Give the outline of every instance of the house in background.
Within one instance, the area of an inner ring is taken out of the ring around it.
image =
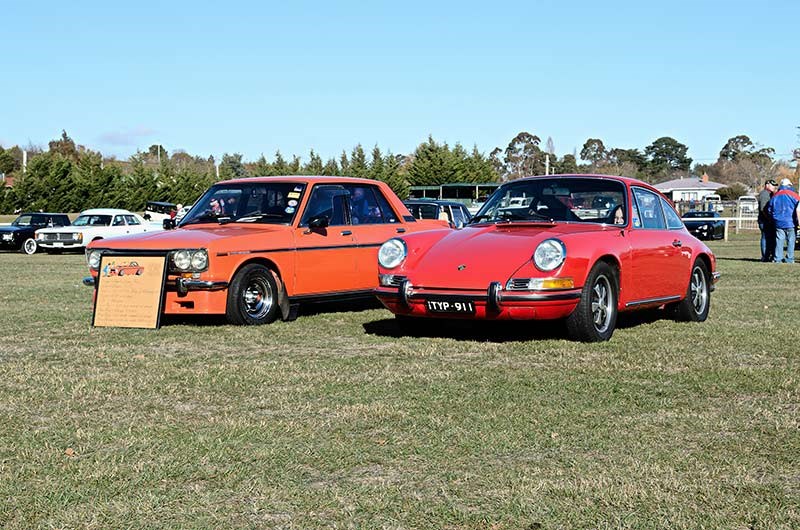
[[[716,194],[718,189],[725,187],[724,184],[709,181],[708,175],[704,173],[702,177],[681,178],[663,182],[653,186],[660,191],[674,202],[685,201],[703,201],[705,197],[711,194]]]

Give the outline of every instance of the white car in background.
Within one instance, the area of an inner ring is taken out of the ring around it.
[[[119,209],[90,209],[83,212],[74,220],[72,225],[65,227],[40,229],[36,231],[36,243],[47,252],[84,248],[91,241],[132,234],[155,231],[164,229],[160,223],[149,223],[140,216],[127,210]]]

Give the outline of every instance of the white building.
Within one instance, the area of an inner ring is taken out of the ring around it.
[[[654,185],[654,187],[670,198],[673,202],[682,201],[703,201],[707,195],[716,193],[718,189],[725,187],[724,184],[709,181],[707,173],[699,178],[693,177],[676,179],[664,182]]]

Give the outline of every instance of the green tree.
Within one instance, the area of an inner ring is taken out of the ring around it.
[[[545,167],[544,154],[539,145],[541,141],[539,137],[524,131],[517,134],[509,143],[504,152],[504,173],[503,175],[506,180],[512,180],[526,176],[542,174],[545,172]]]
[[[576,155],[570,154],[565,154],[561,159],[557,161],[554,168],[557,173],[564,174],[575,174],[579,172],[579,170],[575,156]]]
[[[594,138],[589,138],[584,144],[580,152],[580,158],[583,160],[588,161],[591,165],[596,167],[601,165],[607,161],[607,153],[606,148],[602,140]]]
[[[410,185],[439,185],[456,181],[457,170],[454,158],[447,144],[439,144],[429,135],[428,141],[421,144],[415,150],[408,167],[408,176]]]
[[[351,150],[348,172],[348,176],[363,178],[369,178],[369,170],[365,153],[362,146],[359,144]]]
[[[684,172],[688,172],[692,161],[687,155],[688,147],[671,137],[661,137],[645,148],[645,153],[648,158],[648,167],[650,175],[655,176],[671,176],[675,171]]]
[[[330,158],[325,164],[320,174],[327,176],[337,176],[341,174],[338,164],[334,158]]]
[[[324,168],[322,160],[320,156],[311,148],[309,156],[309,161],[303,168],[303,173],[307,175],[322,175]]]
[[[70,158],[74,159],[77,158],[77,149],[75,143],[68,135],[65,130],[62,130],[62,134],[60,139],[49,141],[49,151],[52,153],[57,153],[66,158]]]
[[[242,162],[242,155],[238,153],[230,154],[224,153],[219,167],[220,177],[224,180],[247,177],[247,173]]]

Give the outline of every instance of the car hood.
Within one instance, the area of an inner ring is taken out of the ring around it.
[[[99,241],[90,245],[91,248],[100,248],[134,250],[169,250],[185,248],[205,248],[211,250],[222,250],[223,243],[226,251],[252,249],[254,244],[263,249],[261,241],[266,237],[273,239],[276,234],[290,234],[292,229],[285,225],[271,225],[237,224],[231,223],[223,225],[197,225],[169,230],[122,236],[111,239]]]
[[[461,230],[453,231],[435,243],[409,266],[407,273],[412,284],[420,286],[472,289],[485,289],[493,281],[504,283],[522,266],[531,260],[534,252],[539,243],[548,238],[565,238],[571,234],[612,229],[608,226],[583,224],[554,224],[515,223],[507,224],[469,226]]]
[[[79,233],[86,232],[97,229],[105,229],[110,227],[107,225],[97,225],[79,226],[69,225],[71,226],[46,228],[38,229],[36,233]]]
[[[0,226],[0,233],[11,233],[15,232],[26,231],[26,230],[31,231],[36,230],[32,227],[21,227],[9,225]]]

